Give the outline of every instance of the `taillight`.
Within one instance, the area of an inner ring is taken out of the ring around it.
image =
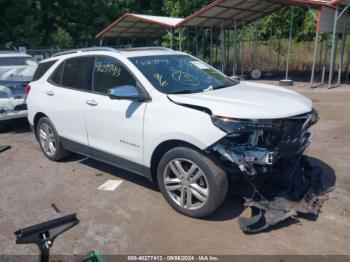
[[[26,96],[28,96],[30,92],[31,88],[30,84],[29,86],[28,84],[25,88],[25,92]]]

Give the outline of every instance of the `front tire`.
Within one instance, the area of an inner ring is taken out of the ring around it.
[[[201,218],[211,215],[222,203],[227,195],[228,187],[227,175],[224,171],[205,155],[193,149],[182,147],[178,147],[166,153],[162,158],[158,166],[157,176],[159,187],[168,203],[177,211],[190,217]]]
[[[38,122],[36,130],[36,135],[43,153],[49,159],[53,161],[59,161],[65,158],[69,155],[69,153],[63,149],[61,141],[59,136],[52,122],[46,117],[42,117]]]

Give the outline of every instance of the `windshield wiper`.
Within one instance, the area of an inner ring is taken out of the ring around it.
[[[183,90],[181,91],[177,91],[169,93],[170,94],[192,94],[193,92],[189,90]]]
[[[230,85],[224,84],[226,85],[220,85],[212,89],[214,90],[226,88],[232,86]]]

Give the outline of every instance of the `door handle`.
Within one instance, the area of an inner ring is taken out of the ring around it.
[[[99,104],[93,99],[91,100],[87,100],[86,103],[87,105],[92,106],[96,106]]]
[[[48,91],[45,93],[49,96],[54,96],[54,92],[52,91]]]

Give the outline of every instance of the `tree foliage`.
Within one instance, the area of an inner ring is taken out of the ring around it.
[[[78,47],[90,45],[97,43],[95,37],[96,33],[126,12],[131,12],[155,15],[161,15],[177,17],[186,17],[213,1],[211,0],[91,0],[0,0],[0,45],[24,45],[29,47],[52,46],[58,45],[64,47],[73,46]],[[271,27],[274,35],[278,37],[288,37],[290,22],[290,16],[291,12],[290,8],[286,8],[258,21],[257,32],[260,39],[269,39]],[[305,8],[294,8],[294,35],[297,40],[309,40],[314,37],[315,25],[315,13]],[[247,26],[246,31],[252,30],[252,26]]]

